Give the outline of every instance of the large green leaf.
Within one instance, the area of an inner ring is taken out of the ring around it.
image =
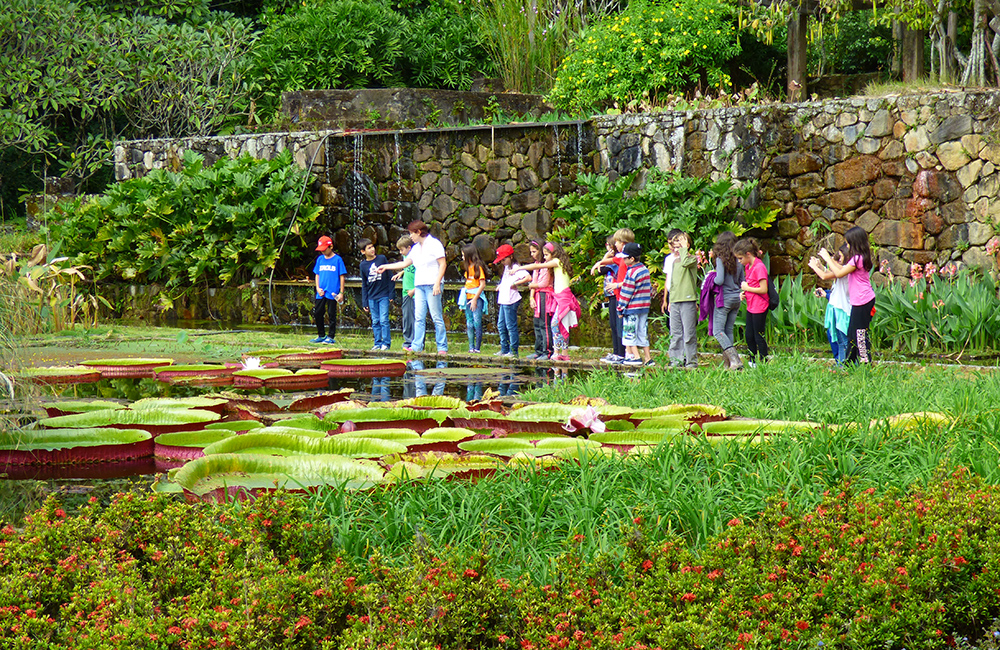
[[[220,398],[213,398],[198,396],[178,398],[144,398],[132,403],[130,407],[134,410],[151,409],[207,409],[226,404],[227,400]]]
[[[424,441],[431,442],[456,442],[473,436],[477,433],[471,429],[452,427],[437,427],[426,430],[421,436]]]
[[[393,407],[412,407],[410,406],[437,409],[451,409],[464,407],[466,403],[462,400],[454,397],[446,396],[428,395],[408,399],[398,400],[393,403]]]
[[[104,400],[67,400],[69,401],[47,402],[43,404],[43,408],[57,410],[67,414],[83,413],[100,410],[111,410],[127,408],[125,405]]]
[[[420,410],[408,408],[388,408],[370,407],[361,409],[336,409],[329,412],[325,415],[324,419],[331,429],[336,429],[340,423],[347,421],[356,422],[388,422],[433,419],[440,423],[449,416],[449,412],[440,410]]]
[[[374,458],[390,454],[398,454],[406,451],[406,445],[394,441],[375,438],[357,438],[344,435],[316,438],[288,433],[270,432],[265,429],[225,439],[205,448],[205,455],[232,453],[259,453],[289,455],[318,454],[333,454],[358,458]]]
[[[604,444],[623,445],[657,445],[663,442],[668,442],[684,434],[680,431],[672,430],[639,429],[632,431],[606,431],[602,433],[592,433],[588,439]]]
[[[669,416],[661,416],[643,420],[638,424],[637,429],[668,429],[685,430],[689,428],[691,424],[684,414]]]
[[[671,404],[649,409],[637,409],[629,416],[633,419],[648,419],[671,416],[698,417],[706,415],[719,416],[725,416],[725,411],[720,407],[708,404]]]
[[[216,489],[224,488],[270,489],[279,488],[292,489],[314,487],[324,485],[344,485],[350,488],[363,488],[383,481],[383,471],[372,465],[336,455],[317,455],[288,457],[258,456],[250,454],[216,454],[190,461],[174,474],[174,480],[186,490],[198,495],[203,495]]]
[[[717,435],[747,435],[760,434],[765,435],[778,434],[786,432],[810,432],[818,429],[821,425],[815,422],[771,420],[746,419],[742,420],[730,420],[704,423],[700,428],[706,433]]]
[[[235,432],[222,429],[206,429],[201,431],[179,432],[162,434],[157,437],[155,441],[157,446],[170,446],[202,448],[224,439],[234,436]]]
[[[152,437],[148,432],[136,429],[113,429],[91,428],[73,429],[42,429],[26,431],[0,431],[0,450],[14,450],[19,451],[72,449],[78,447],[91,447],[107,445],[128,444],[148,440]]]
[[[80,365],[89,366],[103,366],[124,367],[154,365],[168,365],[172,363],[173,359],[161,358],[111,358],[107,359],[101,359],[82,361]]]
[[[149,408],[137,410],[112,409],[41,419],[38,423],[48,428],[85,428],[115,425],[154,426],[166,426],[213,422],[221,419],[217,413],[198,409],[160,409]]]
[[[256,420],[235,420],[237,421],[217,422],[209,423],[205,425],[205,429],[221,429],[233,431],[245,431],[255,429],[263,428],[264,424]]]

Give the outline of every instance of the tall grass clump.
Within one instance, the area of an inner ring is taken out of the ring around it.
[[[483,23],[482,27],[495,67],[502,79],[507,90],[525,93],[546,93],[555,81],[556,70],[566,53],[570,42],[583,26],[586,19],[585,6],[565,0],[475,0],[474,6]]]

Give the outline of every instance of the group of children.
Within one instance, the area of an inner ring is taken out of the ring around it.
[[[669,252],[664,261],[663,311],[670,314],[670,367],[698,367],[696,328],[699,317],[709,319],[711,333],[721,346],[724,368],[741,370],[744,364],[735,346],[734,325],[742,303],[746,304],[745,333],[749,365],[769,357],[765,336],[766,314],[772,306],[768,288],[773,292],[757,241],[752,238],[739,239],[729,230],[719,235],[710,253],[710,271],[701,283],[698,278],[699,262],[687,233],[675,229],[668,233]],[[580,307],[570,288],[572,269],[568,254],[555,242],[530,241],[531,264],[517,265],[511,244],[500,245],[493,263],[498,269],[497,304],[498,357],[518,357],[520,344],[518,314],[523,289],[528,290],[536,346],[527,359],[568,361],[568,332],[579,323]],[[368,239],[360,240],[363,309],[371,315],[374,344],[372,350],[389,350],[390,342],[388,314],[396,280],[403,278],[402,326],[404,351],[422,351],[427,311],[432,316],[439,355],[448,352],[441,306],[441,289],[445,266],[444,247],[430,235],[424,222],[410,223],[410,235],[396,242],[403,261],[389,264]],[[808,264],[822,280],[835,280],[831,291],[816,290],[829,299],[825,322],[836,361],[870,362],[869,325],[873,314],[875,297],[871,285],[872,256],[866,231],[855,226],[845,233],[845,245],[833,256],[824,248]],[[622,228],[606,241],[607,253],[590,270],[594,274],[603,272],[613,349],[602,361],[625,366],[653,366],[648,335],[648,322],[653,288],[648,268],[642,262],[643,252],[630,229]],[[344,262],[334,253],[330,237],[321,237],[317,249],[315,315],[318,334],[312,343],[334,343],[337,305],[343,301]],[[465,282],[458,304],[465,311],[469,353],[480,353],[487,305],[484,293],[489,273],[476,245],[461,248]],[[323,314],[330,320],[330,336],[325,333]]]

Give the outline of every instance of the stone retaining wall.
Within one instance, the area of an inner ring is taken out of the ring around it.
[[[601,169],[612,175],[628,173],[638,168],[681,169],[688,175],[719,177],[727,173],[741,180],[760,180],[756,202],[780,208],[783,216],[765,236],[774,272],[784,274],[802,272],[819,239],[828,246],[839,246],[844,232],[855,224],[864,228],[895,275],[909,275],[909,264],[959,260],[971,266],[990,266],[994,260],[984,252],[1000,221],[1000,94],[994,90],[894,96],[673,113],[603,117],[594,120]]]
[[[781,218],[763,237],[776,274],[803,272],[819,241],[834,248],[851,225],[863,226],[896,275],[908,275],[910,263],[959,261],[978,267],[993,263],[984,248],[1000,221],[1000,92],[970,91],[730,108],[595,117],[592,121],[373,132],[316,131],[118,143],[114,155],[118,179],[141,175],[154,168],[177,165],[184,148],[201,151],[210,163],[221,156],[245,153],[266,158],[290,147],[298,164],[315,163],[314,197],[325,207],[323,223],[351,268],[357,269],[356,239],[373,238],[380,252],[395,256],[394,243],[410,220],[420,218],[431,224],[432,232],[446,244],[450,278],[457,278],[461,243],[474,242],[489,259],[499,242],[513,241],[519,258],[526,259],[526,241],[542,237],[552,228],[552,213],[559,196],[576,191],[576,173],[595,170],[614,176],[640,168],[679,169],[690,176],[732,176],[743,181],[760,180],[752,201],[781,209]]]

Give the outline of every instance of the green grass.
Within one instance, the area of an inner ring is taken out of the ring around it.
[[[597,372],[580,381],[536,389],[528,397],[561,402],[583,394],[638,408],[676,402],[708,402],[725,406],[731,414],[766,418],[809,419],[832,423],[868,420],[909,411],[941,410],[956,417],[953,427],[902,432],[865,426],[855,433],[822,430],[814,434],[776,436],[754,446],[730,442],[714,445],[701,440],[664,446],[648,457],[598,459],[582,465],[566,464],[557,471],[504,471],[478,482],[429,480],[359,493],[330,488],[311,497],[315,521],[331,528],[347,555],[360,559],[376,552],[405,563],[414,543],[464,552],[487,550],[512,577],[526,573],[541,581],[549,580],[553,560],[577,533],[583,535],[585,557],[621,553],[635,517],[642,517],[651,533],[665,537],[679,533],[696,549],[733,518],[753,518],[773,498],[788,500],[794,509],[818,505],[824,492],[850,480],[861,486],[896,487],[904,491],[963,465],[991,483],[1000,483],[1000,416],[995,405],[1000,394],[1000,377],[994,372],[970,372],[952,368],[910,368],[889,365],[834,374],[821,365],[793,357],[741,374],[710,370],[648,373],[636,381],[611,372]]]

